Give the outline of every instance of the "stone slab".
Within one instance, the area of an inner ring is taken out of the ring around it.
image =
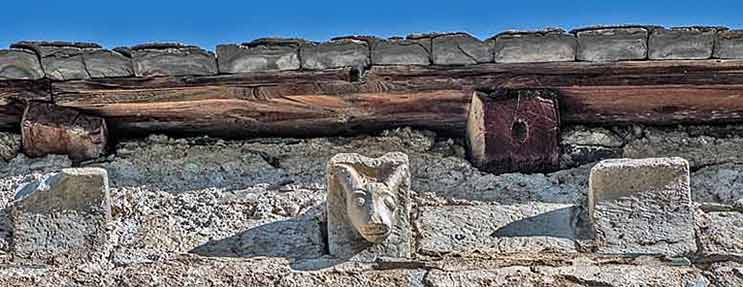
[[[431,65],[430,46],[430,40],[419,40],[395,38],[376,41],[372,43],[371,61],[373,65]]]
[[[2,49],[0,52],[0,79],[13,79],[34,80],[44,78],[44,73],[37,56],[33,51],[22,49]]]
[[[572,204],[529,203],[527,204],[503,205],[445,206],[422,207],[419,216],[416,220],[416,226],[420,233],[417,252],[427,255],[440,255],[454,253],[464,256],[476,254],[557,252],[562,253],[576,253],[574,240],[576,236],[574,222],[575,210]]]
[[[248,43],[240,44],[217,45],[217,59],[220,73],[232,73],[263,72],[293,70],[300,70],[299,50],[302,40],[294,39],[259,39]]]
[[[339,258],[347,258],[360,261],[372,261],[380,257],[412,257],[413,232],[410,223],[410,176],[408,156],[399,152],[392,152],[377,158],[371,158],[353,153],[343,153],[335,155],[328,161],[326,174],[327,180],[327,217],[328,247],[330,255]],[[384,230],[385,236],[379,235]]]
[[[651,254],[673,256],[683,256],[693,254],[696,250],[694,235],[694,211],[691,205],[691,196],[689,186],[689,166],[687,160],[675,158],[620,159],[610,159],[599,162],[592,168],[589,183],[588,208],[596,235],[594,242],[598,253],[607,254]]]
[[[447,33],[445,34],[437,34],[430,36],[432,39],[432,56],[433,64],[438,65],[468,65],[493,62],[493,45],[492,41],[482,41],[466,33]]]
[[[743,263],[735,262],[722,262],[718,263],[715,263],[711,265],[708,272],[708,276],[716,283],[716,286],[723,287],[732,287],[743,286]]]
[[[577,41],[574,35],[566,33],[561,29],[551,29],[547,30],[534,32],[508,32],[500,34],[495,37],[495,45],[494,50],[496,63],[517,63],[540,62],[551,62],[574,61],[576,53]]]
[[[323,43],[308,43],[301,46],[300,51],[301,64],[303,69],[314,70],[319,70],[346,67],[353,67],[361,70],[370,65],[370,52],[367,42],[359,40],[343,38]]]
[[[743,214],[739,212],[701,212],[697,214],[698,240],[701,255],[710,260],[736,260],[743,261]]]
[[[578,46],[576,57],[577,61],[607,62],[629,60],[639,60],[647,58],[648,44],[648,32],[647,28],[640,26],[621,26],[617,27],[600,27],[580,29],[572,31],[577,36]]]
[[[743,59],[743,30],[727,30],[725,31],[719,31],[717,35],[716,43],[713,55],[714,58],[727,59]]]
[[[654,60],[700,59],[707,59],[712,57],[714,43],[717,31],[717,28],[705,27],[678,27],[669,29],[663,28],[656,28],[651,30],[648,45],[648,58]]]
[[[132,59],[118,52],[104,49],[83,50],[83,58],[88,75],[92,78],[104,78],[127,77],[134,76],[134,71]]]
[[[10,218],[12,223],[13,235],[12,253],[19,258],[45,261],[50,260],[57,262],[93,261],[100,256],[105,256],[106,247],[108,238],[107,225],[111,220],[111,201],[108,189],[108,178],[106,170],[98,168],[68,168],[39,181],[31,183],[18,190],[16,200],[11,207]]]
[[[133,69],[131,59],[119,53],[112,51],[103,49],[98,45],[94,43],[50,42],[44,42],[24,41],[12,45],[12,47],[16,47],[28,49],[35,51],[41,60],[41,64],[47,77],[53,80],[68,80],[98,78],[115,77],[125,77],[133,75]]]
[[[170,76],[201,75],[213,75],[218,73],[217,65],[215,55],[211,52],[195,46],[169,43],[156,43],[135,46],[131,48],[132,57],[134,65],[135,75],[139,77]]]

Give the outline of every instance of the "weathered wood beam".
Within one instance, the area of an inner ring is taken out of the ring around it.
[[[0,130],[19,130],[22,116],[26,103],[30,101],[39,101],[52,102],[50,91],[50,82],[46,80],[0,80]]]
[[[662,124],[739,122],[743,120],[743,60],[684,60],[680,61],[640,61],[605,63],[571,62],[514,64],[489,64],[455,67],[421,66],[373,66],[362,81],[352,81],[351,69],[309,72],[305,71],[190,77],[126,78],[54,82],[51,90],[58,105],[77,108],[89,113],[106,117],[113,128],[136,132],[183,132],[241,136],[264,135],[319,136],[397,127],[407,125],[463,135],[468,104],[473,90],[504,87],[517,88],[549,88],[557,91],[562,123],[641,123]]]

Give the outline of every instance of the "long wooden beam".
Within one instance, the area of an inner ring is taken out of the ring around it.
[[[643,123],[658,124],[743,122],[743,60],[676,60],[603,63],[575,62],[515,64],[490,64],[456,67],[424,66],[372,66],[362,79],[355,79],[350,69],[309,72],[304,71],[192,77],[124,78],[55,82],[35,88],[17,88],[18,83],[0,85],[0,98],[44,98],[45,93],[58,105],[80,109],[85,113],[106,117],[113,131],[139,132],[144,133],[154,132],[203,133],[224,136],[278,135],[285,136],[307,136],[339,134],[409,126],[463,134],[471,95],[476,89],[511,88],[548,88],[557,91],[562,123]],[[17,115],[4,115],[9,123]]]

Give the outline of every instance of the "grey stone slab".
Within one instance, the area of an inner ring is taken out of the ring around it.
[[[712,57],[715,38],[718,29],[710,27],[677,27],[668,29],[664,28],[656,28],[651,30],[648,45],[648,58],[655,60],[697,59],[707,59]]]
[[[371,61],[373,65],[431,65],[430,46],[430,39],[418,40],[410,39],[392,38],[390,39],[377,41],[373,42],[372,46]]]
[[[717,34],[716,43],[713,55],[714,58],[727,59],[743,59],[743,30],[727,30],[725,31],[719,31]]]
[[[578,50],[575,58],[580,61],[608,62],[612,61],[633,60],[647,59],[648,42],[648,29],[641,26],[619,26],[617,27],[600,27],[580,29],[572,31],[577,36],[578,46]]]
[[[735,262],[720,262],[712,264],[708,270],[708,275],[712,280],[719,287],[732,287],[743,286],[743,263]]]
[[[367,41],[342,38],[323,43],[308,43],[301,46],[300,51],[301,64],[303,69],[314,70],[319,70],[346,67],[352,67],[362,69],[370,64],[370,52]]]
[[[494,50],[496,63],[517,63],[540,62],[551,62],[574,61],[576,55],[577,41],[574,35],[566,33],[561,29],[550,29],[548,30],[533,32],[508,32],[500,34],[495,37],[495,45]]]
[[[234,73],[257,72],[294,70],[300,69],[299,48],[304,41],[296,39],[259,39],[249,43],[245,43],[240,45],[233,44],[221,45],[217,45],[217,59],[220,73]]]
[[[570,253],[575,252],[575,243],[574,210],[573,205],[564,204],[530,203],[529,204],[503,205],[443,206],[422,207],[416,225],[419,231],[418,252],[427,255],[438,255],[450,253],[457,253],[465,256],[474,254],[489,253],[549,252]]]
[[[216,59],[213,53],[195,46],[167,43],[146,44],[132,47],[131,51],[134,65],[135,75],[139,77],[164,76],[205,75],[213,75],[218,73]]]
[[[20,189],[16,195],[17,200],[12,205],[10,214],[13,230],[12,253],[20,258],[44,261],[49,260],[60,262],[91,261],[105,257],[108,236],[107,225],[111,220],[111,200],[108,191],[108,177],[105,169],[95,168],[68,168],[39,181],[31,183]]]
[[[2,49],[0,52],[0,79],[23,79],[32,80],[39,79],[44,77],[44,73],[37,56],[33,51],[22,49]]]
[[[99,49],[95,49],[91,50],[85,50],[83,53],[83,58],[88,75],[92,78],[103,78],[126,77],[134,76],[134,71],[132,59],[118,52],[109,50]]]
[[[696,250],[694,235],[694,211],[691,205],[691,198],[689,186],[689,166],[687,161],[681,158],[649,158],[645,159],[610,159],[599,162],[592,168],[589,180],[589,189],[588,208],[596,234],[595,243],[598,253],[609,254],[654,254],[672,256],[683,256],[693,254]]]
[[[743,261],[743,213],[734,212],[699,212],[696,219],[698,230],[697,236],[701,254],[706,258],[712,260],[734,260]]]
[[[723,164],[704,167],[692,173],[691,182],[692,197],[695,202],[718,203],[728,205],[733,205],[737,202],[743,202],[743,165],[739,164]]]
[[[371,158],[354,153],[340,153],[332,157],[327,164],[327,220],[328,247],[330,255],[340,258],[349,258],[360,261],[369,261],[383,256],[392,257],[411,257],[413,236],[410,224],[410,176],[408,156],[399,152],[392,152],[376,158]]]
[[[444,34],[434,34],[427,37],[432,37],[432,54],[433,64],[438,65],[467,65],[493,62],[493,45],[492,41],[482,41],[466,33],[446,33]],[[426,35],[419,37],[408,37],[412,39],[419,38],[425,38]]]

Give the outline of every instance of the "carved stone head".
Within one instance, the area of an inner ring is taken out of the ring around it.
[[[342,233],[342,225],[349,225],[349,232],[357,233],[365,241],[372,243],[380,243],[386,240],[400,226],[394,226],[400,222],[399,212],[407,213],[407,191],[410,179],[407,156],[401,153],[391,153],[379,158],[370,158],[356,154],[339,154],[332,158],[328,165],[328,198],[329,232],[333,234],[337,230]]]

